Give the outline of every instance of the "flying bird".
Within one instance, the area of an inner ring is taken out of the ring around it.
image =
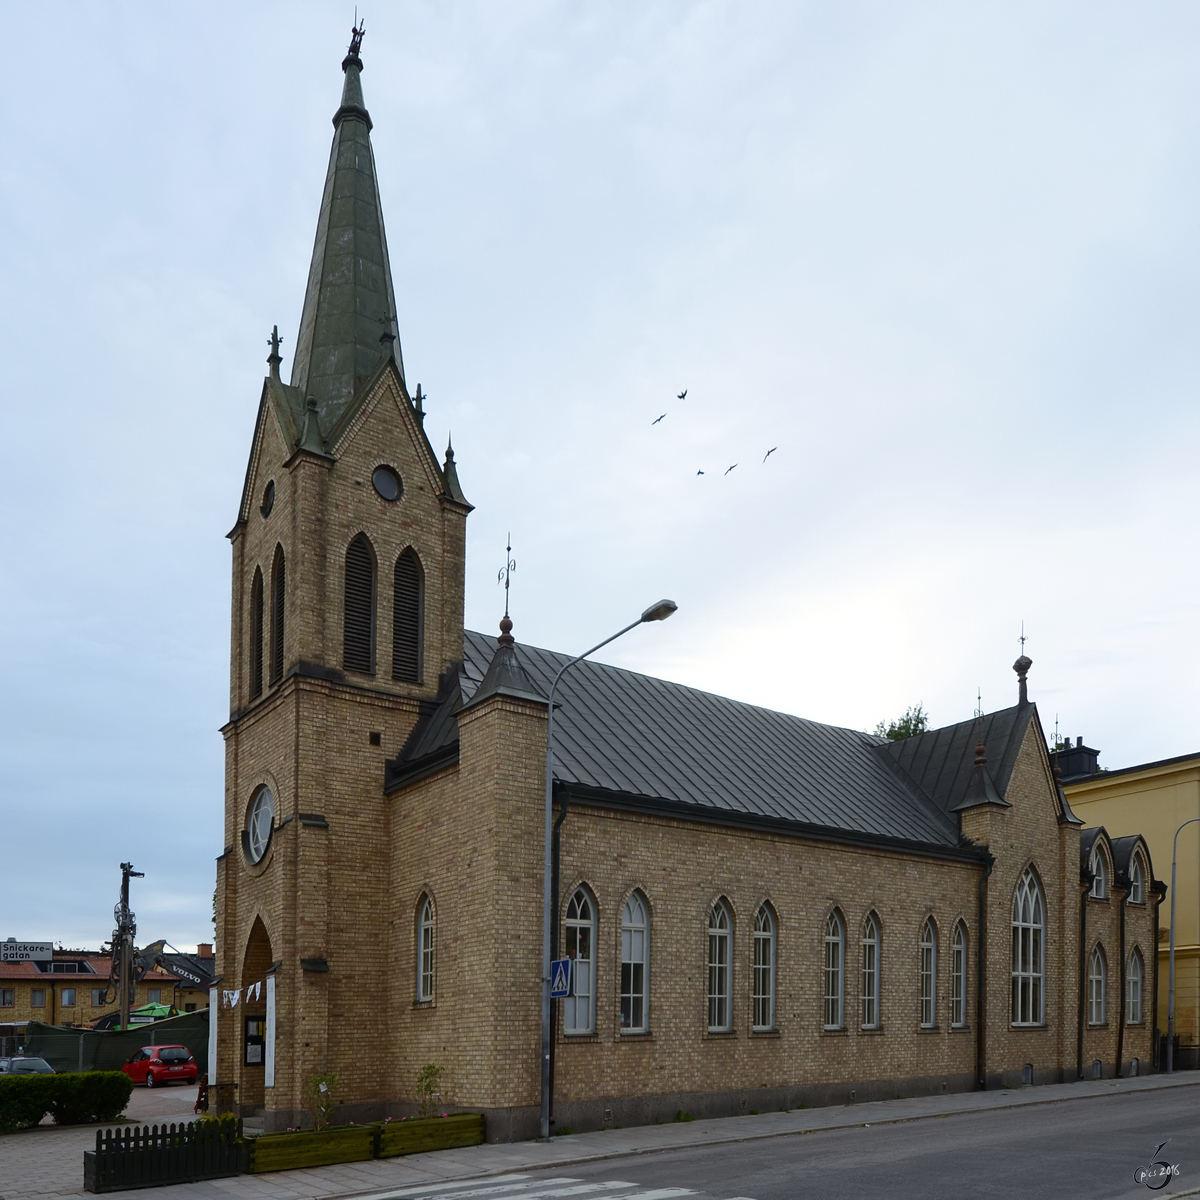
[[[685,390],[678,394],[677,398],[681,400],[681,401],[685,399],[687,394],[687,389],[683,389]]]
[[[739,464],[735,463],[728,468],[724,474],[726,476]]]
[[[773,447],[764,455],[763,462],[765,463],[768,457],[778,449],[778,447]]]
[[[668,413],[664,413],[652,422],[652,426],[657,424],[663,420]]]
[[[698,470],[696,474],[699,476],[704,474],[706,473],[702,470]]]

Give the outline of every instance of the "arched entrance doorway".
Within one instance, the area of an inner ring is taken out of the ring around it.
[[[243,960],[240,982],[243,993],[241,1009],[233,1011],[239,1016],[236,1033],[240,1080],[239,1099],[244,1115],[251,1115],[246,1109],[259,1109],[265,1105],[264,1071],[265,1063],[266,974],[273,960],[270,938],[261,919],[256,917],[248,938]],[[254,984],[261,984],[252,998],[248,991]]]

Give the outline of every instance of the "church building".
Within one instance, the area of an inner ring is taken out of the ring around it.
[[[470,511],[451,448],[438,456],[424,430],[423,396],[405,378],[357,32],[348,54],[298,337],[287,383],[274,338],[232,541],[232,619],[223,852],[217,860],[218,983],[213,991],[210,1080],[234,1086],[237,1107],[272,1129],[308,1124],[317,1076],[333,1089],[337,1121],[413,1113],[418,1070],[438,1065],[442,1107],[484,1111],[489,1141],[537,1136],[540,1104],[544,780],[549,684],[569,656],[515,642],[507,617],[498,637],[464,629],[465,531]],[[572,959],[570,994],[553,1006],[553,1119],[576,1129],[1043,1082],[1148,1071],[1155,1057],[1154,988],[1158,907],[1164,895],[1143,840],[1082,830],[1055,776],[1021,656],[1014,706],[895,743],[586,660],[571,670],[555,695],[555,956]]]

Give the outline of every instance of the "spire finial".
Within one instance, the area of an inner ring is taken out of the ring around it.
[[[267,360],[270,367],[271,378],[276,381],[280,381],[279,367],[282,361],[279,350],[283,340],[278,333],[278,327],[275,325],[268,343],[271,347],[271,353]]]
[[[1019,683],[1019,704],[1023,706],[1028,704],[1027,675],[1033,661],[1023,653],[1012,666],[1017,675]]]
[[[498,572],[497,583],[504,583],[505,593],[505,607],[504,616],[500,624],[502,635],[500,640],[501,644],[512,644],[511,632],[512,624],[509,615],[509,593],[511,577],[517,567],[516,561],[512,558],[511,533],[507,536],[506,557],[505,566]],[[448,450],[448,454],[453,452]]]
[[[352,27],[351,38],[347,59],[359,60],[362,41],[365,31],[365,21],[358,18],[357,9],[355,9],[355,23]],[[343,63],[344,71],[347,63]]]
[[[415,414],[419,422],[423,424],[424,414],[425,416],[423,404],[426,397],[422,390],[422,385],[418,382],[413,400]]]
[[[307,400],[305,417],[300,439],[299,448],[317,454],[324,455],[324,446],[319,423],[317,402],[315,397],[310,395]]]

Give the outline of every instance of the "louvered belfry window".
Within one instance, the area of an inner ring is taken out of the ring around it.
[[[251,602],[250,667],[250,687],[252,700],[261,695],[263,690],[263,645],[264,611],[263,578],[261,569],[256,567],[252,585]]]
[[[285,598],[285,556],[281,546],[277,546],[272,570],[271,593],[271,625],[269,682],[273,686],[282,680],[284,660]]]
[[[414,549],[409,547],[397,559],[394,575],[393,678],[404,681],[420,682],[422,673],[423,609],[423,573],[419,559]]]
[[[375,581],[375,558],[369,541],[365,534],[359,534],[351,543],[347,551],[345,568],[344,669],[368,673],[374,672]]]

